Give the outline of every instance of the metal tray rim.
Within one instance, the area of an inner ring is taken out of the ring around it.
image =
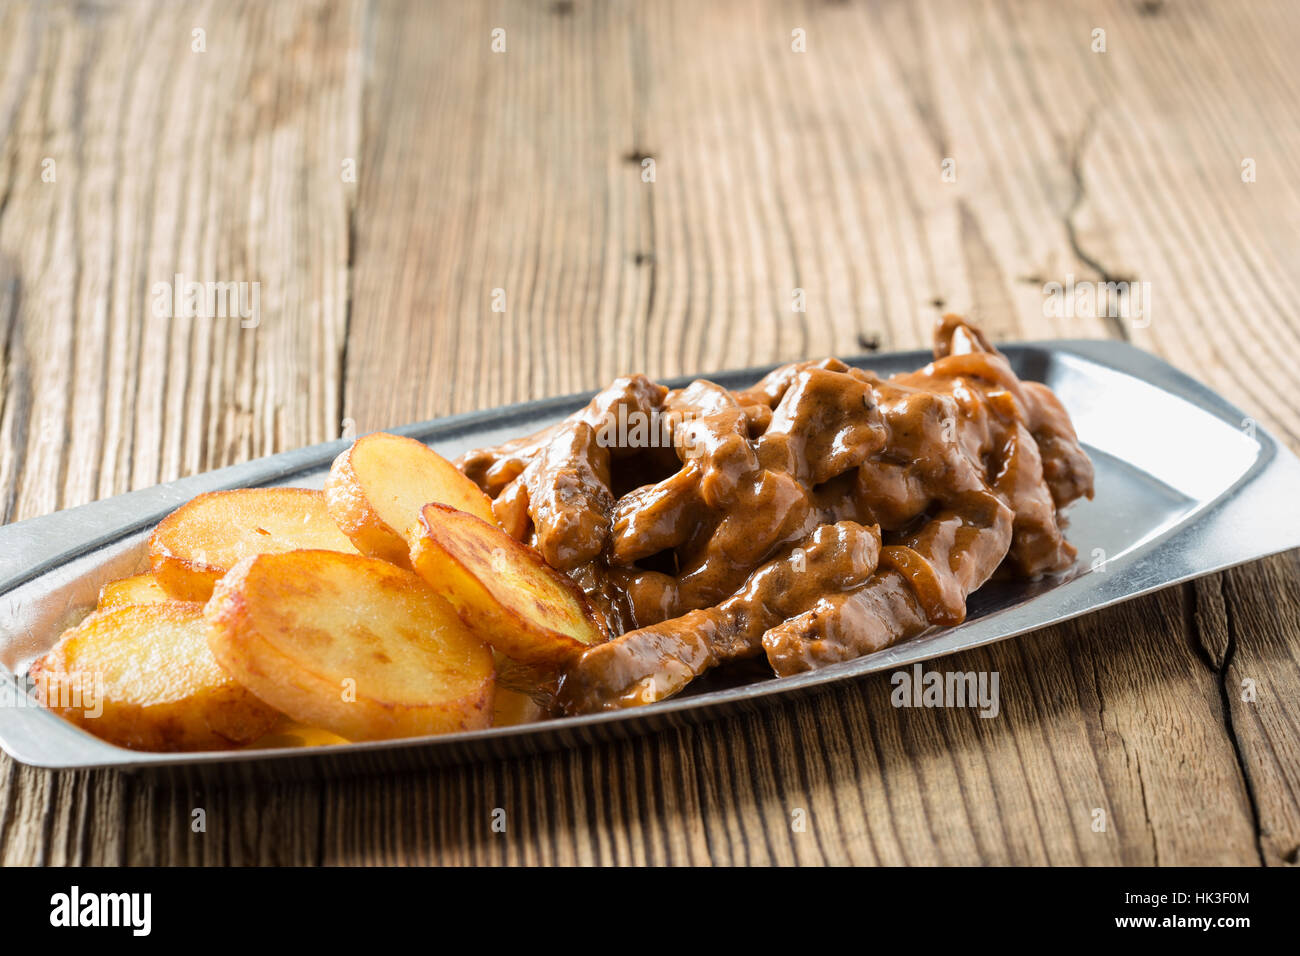
[[[821,670],[667,701],[647,707],[437,736],[356,743],[328,747],[174,753],[136,752],[104,742],[49,712],[27,708],[0,708],[0,748],[21,763],[47,769],[115,768],[126,771],[179,765],[248,763],[442,747],[505,739],[550,737],[559,729],[581,737],[596,727],[633,723],[650,715],[671,721],[675,716],[809,690],[1013,637],[1210,573],[1300,545],[1300,518],[1279,529],[1275,521],[1262,545],[1233,549],[1225,536],[1208,536],[1221,544],[1190,572],[1169,576],[1137,574],[1186,533],[1208,522],[1247,522],[1284,488],[1300,482],[1300,461],[1259,427],[1255,435],[1261,450],[1257,461],[1226,491],[1200,511],[1116,561],[1105,581],[1080,586],[1090,575],[1067,582],[1050,593],[1059,596],[1070,589],[1092,593],[1092,600],[1063,604],[1059,613],[1046,619],[1025,612],[1037,602],[997,613],[998,627],[987,617],[944,633],[962,636],[922,654],[909,642]],[[0,528],[0,596],[65,562],[141,529],[165,511],[203,490],[267,484],[328,462],[349,443],[343,438],[192,476]],[[1157,358],[1126,343],[1110,340],[1054,340],[1007,344],[1003,350],[1029,350],[1067,359],[1072,356],[1137,378],[1170,393],[1237,427],[1246,415],[1205,386]],[[433,432],[448,438],[519,413],[570,409],[589,398],[589,392],[536,400],[402,426],[391,430],[418,437]],[[927,351],[855,356],[851,363],[924,362]],[[712,373],[716,375],[760,377],[772,365]],[[19,687],[13,672],[0,665],[0,679]],[[1126,576],[1141,583],[1130,587],[1110,586]],[[69,529],[79,534],[80,545],[67,546]],[[675,378],[673,385],[701,376]]]

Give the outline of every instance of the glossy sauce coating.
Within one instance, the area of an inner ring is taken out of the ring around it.
[[[1076,553],[1063,536],[1060,509],[1092,491],[1093,469],[1060,402],[1041,384],[1020,381],[978,330],[954,315],[936,326],[934,361],[916,372],[884,379],[833,359],[784,366],[747,390],[732,392],[704,380],[672,392],[639,375],[618,380],[577,414],[537,435],[467,455],[457,464],[491,496],[504,529],[536,546],[553,566],[570,574],[590,599],[615,639],[587,650],[562,677],[558,705],[571,713],[663,700],[718,663],[764,654],[778,676],[858,657],[937,625],[963,622],[967,597],[1002,566],[1025,578],[1061,571],[1073,565]]]

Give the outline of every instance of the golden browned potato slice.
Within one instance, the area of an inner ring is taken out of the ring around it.
[[[538,552],[479,518],[437,503],[425,506],[410,554],[415,571],[457,608],[462,618],[479,636],[505,655],[531,664],[562,665],[588,645],[607,639],[581,591],[571,579],[550,567]]]
[[[492,717],[494,680],[492,651],[463,625],[452,608],[417,576],[381,560],[326,551],[308,550],[255,556],[241,561],[219,582],[204,611],[211,625],[210,646],[220,664],[261,699],[302,724],[327,730],[353,741],[434,734],[489,726]]]
[[[97,606],[98,610],[133,604],[146,604],[163,602],[171,599],[170,595],[159,585],[155,576],[149,573],[143,573],[107,583],[100,590]]]
[[[175,511],[158,525],[149,541],[151,569],[159,584],[171,595],[182,600],[206,602],[216,582],[238,561],[250,555],[305,549],[322,549],[355,553],[355,549],[330,516],[322,492],[289,488],[268,488],[225,491],[200,495]]]
[[[408,535],[426,503],[438,502],[475,515],[495,526],[491,500],[452,464],[420,441],[385,433],[374,433],[360,438],[335,460],[325,484],[325,493],[331,515],[360,552],[410,569]]]
[[[218,665],[208,646],[208,627],[199,604],[174,602],[126,605],[95,612],[64,634],[56,646],[29,669],[40,699],[50,708],[93,734],[118,745],[140,750],[175,751],[226,749],[253,741],[273,727],[280,715],[233,680]]]

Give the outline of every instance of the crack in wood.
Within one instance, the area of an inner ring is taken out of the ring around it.
[[[1069,169],[1075,187],[1071,202],[1063,217],[1063,222],[1069,244],[1074,255],[1084,264],[1098,274],[1104,284],[1123,283],[1127,286],[1133,281],[1131,277],[1111,271],[1096,257],[1083,248],[1079,235],[1075,217],[1087,196],[1087,190],[1082,169],[1084,152],[1093,134],[1098,107],[1094,106],[1087,114],[1082,128],[1070,152]],[[1112,310],[1107,307],[1100,316],[1114,336],[1126,342],[1130,340],[1128,329],[1120,317],[1110,314]]]
[[[1226,635],[1221,661],[1216,664],[1199,619],[1198,582],[1192,581],[1181,586],[1185,628],[1195,655],[1215,677],[1218,689],[1224,730],[1236,761],[1248,807],[1260,865],[1267,865],[1263,842],[1261,816],[1252,778],[1233,719],[1233,714],[1228,685],[1228,675],[1237,648],[1237,635],[1227,587],[1227,574],[1219,574],[1213,581],[1220,586]]]

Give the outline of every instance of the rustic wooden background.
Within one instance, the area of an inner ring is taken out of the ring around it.
[[[276,451],[433,416],[591,387],[629,369],[662,375],[922,343],[939,308],[972,312],[999,339],[1124,336],[1206,381],[1300,449],[1294,356],[1300,341],[1300,76],[1293,67],[1300,9],[1294,2],[700,2],[504,2],[48,3],[0,2],[0,519],[8,522]],[[0,758],[0,863],[1297,863],[1300,824],[1300,554],[1290,553],[956,659],[954,667],[1001,672],[1003,715],[892,709],[887,675],[767,713],[621,744],[434,773],[207,791],[160,791],[111,773],[46,774]],[[262,323],[153,317],[151,288],[179,272],[194,280],[260,282]],[[1068,277],[1150,282],[1151,323],[1045,317],[1043,283]],[[492,808],[508,809],[507,834],[491,832]],[[207,833],[190,832],[191,808],[207,810]],[[1257,681],[1258,702],[1239,700],[1244,679]],[[807,312],[791,311],[793,289],[805,290]],[[1094,808],[1108,812],[1106,832],[1093,832]]]

